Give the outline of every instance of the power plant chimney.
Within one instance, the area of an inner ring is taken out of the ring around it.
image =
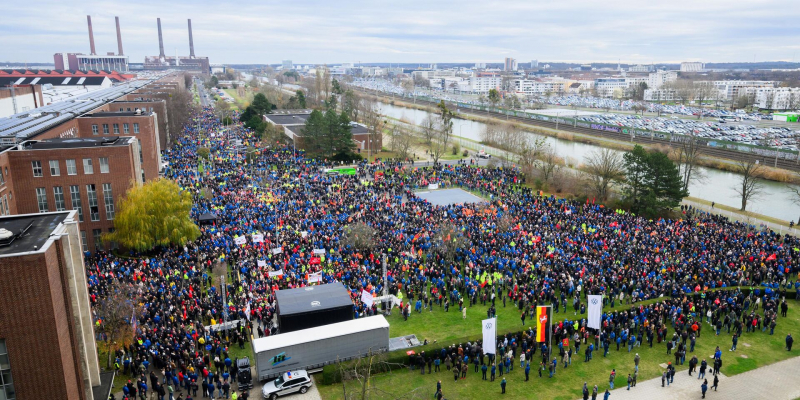
[[[93,33],[92,24],[90,15],[87,15],[88,28],[90,44],[90,54],[92,55],[96,55],[94,40]]]
[[[157,18],[158,30],[159,45],[160,53],[159,57],[162,59],[165,59],[164,47],[163,45],[162,30],[161,25],[160,18]]]
[[[195,58],[195,55],[193,43],[192,28],[191,23],[191,19],[188,19],[188,30],[189,34],[190,54],[190,58],[193,59]]]
[[[123,48],[122,44],[120,26],[119,21],[119,17],[115,17],[116,23],[116,30],[118,46],[118,55],[120,56],[124,55],[123,52]]]

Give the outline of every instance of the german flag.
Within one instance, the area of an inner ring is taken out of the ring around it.
[[[552,306],[536,306],[536,323],[537,327],[536,334],[536,343],[549,343],[551,338],[552,310]]]

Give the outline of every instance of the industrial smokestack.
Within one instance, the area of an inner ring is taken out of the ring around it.
[[[161,59],[165,59],[164,47],[163,45],[162,30],[161,25],[160,18],[157,18],[158,29],[159,47],[160,52],[159,56]]]
[[[90,15],[87,15],[88,28],[90,44],[90,54],[92,55],[96,55],[94,40],[93,33],[92,24]]]
[[[116,30],[118,46],[118,55],[120,56],[124,55],[123,52],[123,48],[122,44],[120,26],[119,21],[119,17],[115,17],[116,25]]]
[[[195,58],[195,54],[193,44],[192,27],[191,23],[191,19],[188,19],[188,30],[189,34],[190,54],[190,58],[193,59]]]

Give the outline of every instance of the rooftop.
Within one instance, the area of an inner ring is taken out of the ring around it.
[[[41,250],[58,226],[70,217],[70,214],[76,211],[70,211],[56,212],[37,214],[29,214],[0,217],[0,229],[4,229],[9,232],[0,231],[0,237],[7,236],[10,232],[11,236],[0,240],[0,256],[8,256],[20,253],[33,252]]]
[[[151,80],[136,80],[108,88],[97,90],[62,101],[58,102],[4,118],[0,118],[0,137],[5,137],[14,140],[23,140],[28,139],[74,118],[85,114],[124,95],[132,92],[152,82]]]
[[[306,119],[309,117],[310,113],[299,113],[295,114],[267,114],[266,117],[268,120],[277,125],[291,126],[292,125],[301,125],[305,124]]]
[[[87,77],[83,76],[27,76],[4,76],[0,75],[0,86],[21,85],[28,85],[35,84],[42,85],[49,84],[55,86],[60,86],[64,85],[71,86],[98,86],[106,84],[110,85],[110,78],[106,76],[91,76]]]
[[[341,283],[332,283],[320,285],[298,288],[294,289],[280,290],[276,292],[276,299],[280,315],[286,315],[297,314],[341,307],[352,307],[352,301],[347,290]]]
[[[103,112],[99,112],[88,114],[80,116],[84,118],[94,117],[98,118],[103,117],[120,117],[143,116],[148,116],[152,114],[148,111],[142,111],[138,113],[134,111],[112,111],[108,112],[103,110]]]
[[[358,124],[351,124],[351,135],[359,135],[368,134],[369,130],[365,126]],[[295,134],[299,136],[303,136],[303,131],[305,126],[304,123],[297,125],[287,125],[286,128]]]
[[[133,138],[129,137],[117,137],[79,138],[63,138],[24,142],[21,150],[40,150],[57,149],[80,148],[92,147],[111,146],[127,146]]]

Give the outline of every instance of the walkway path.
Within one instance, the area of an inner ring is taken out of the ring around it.
[[[719,387],[717,391],[710,389],[706,396],[707,399],[789,400],[800,398],[800,384],[797,377],[797,371],[800,367],[800,356],[786,360],[730,377],[720,375]],[[698,380],[695,373],[691,378],[684,369],[677,373],[673,383],[666,387],[661,387],[661,377],[638,383],[636,387],[628,391],[625,386],[611,391],[610,400],[636,400],[645,399],[650,400],[701,399],[701,386],[702,380]],[[713,375],[706,374],[710,388],[713,383]],[[599,393],[598,398],[603,399],[603,394]]]

